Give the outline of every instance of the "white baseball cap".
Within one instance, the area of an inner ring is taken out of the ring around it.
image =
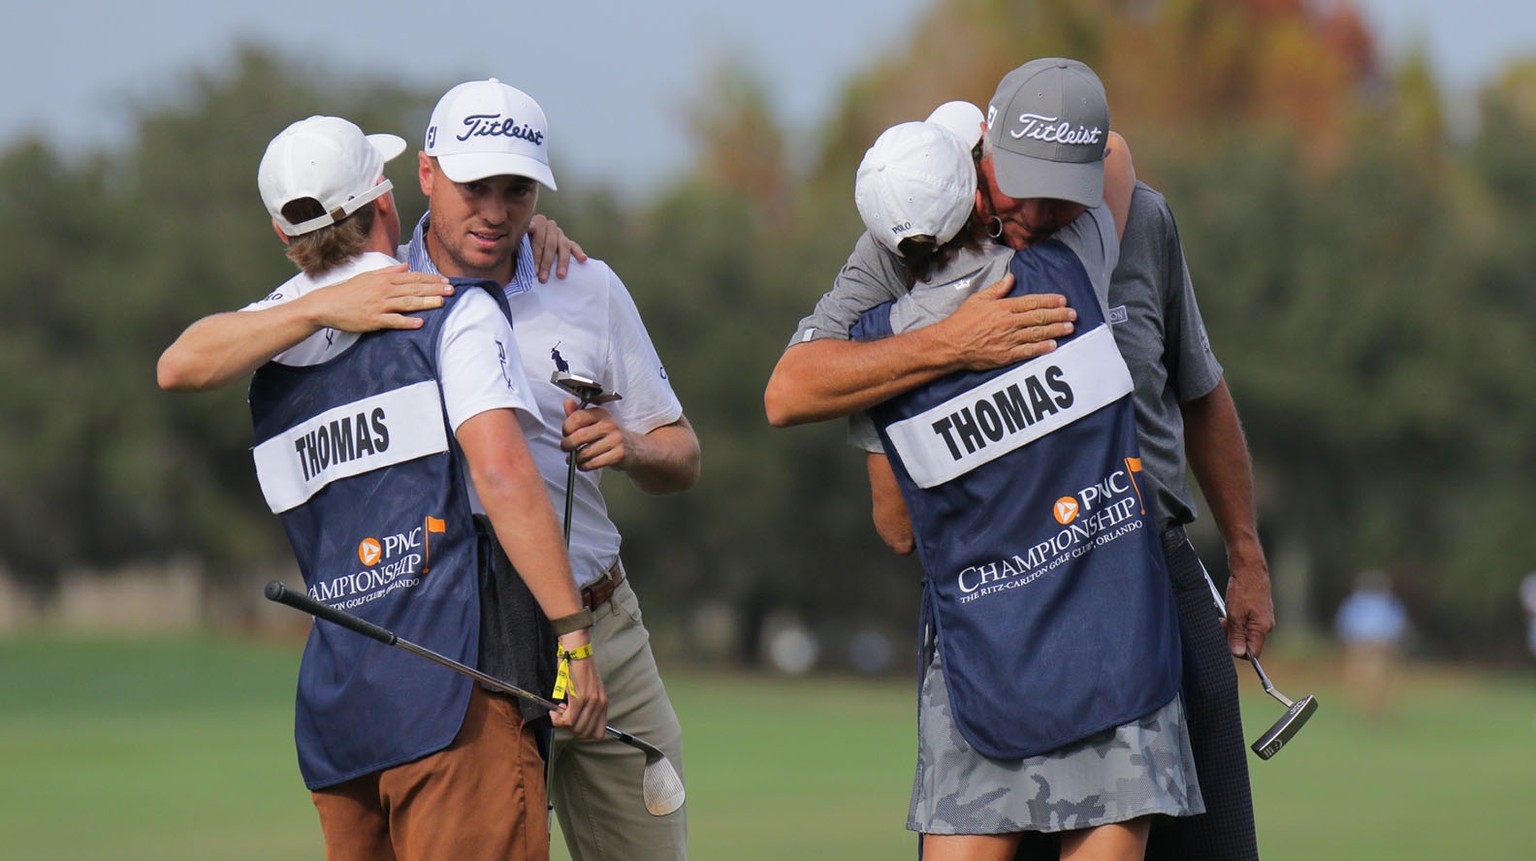
[[[461,83],[446,92],[434,108],[427,131],[424,152],[437,159],[442,172],[454,182],[470,182],[492,176],[505,175],[529,177],[555,191],[556,187],[549,165],[547,141],[547,120],[541,107],[524,92],[493,79]]]
[[[936,108],[925,121],[942,127],[950,131],[960,138],[967,148],[973,148],[980,141],[985,123],[984,115],[979,107],[967,101],[957,100],[944,103]]]
[[[341,221],[393,188],[389,180],[382,178],[384,164],[404,151],[407,142],[392,134],[365,135],[357,125],[339,117],[313,116],[288,126],[269,143],[258,169],[258,185],[267,211],[287,236],[299,236]],[[305,198],[315,199],[326,214],[297,224],[290,222],[281,211],[288,203]]]
[[[999,189],[1012,198],[1050,198],[1066,200],[1092,207],[1102,202],[1107,138],[1110,127],[1107,101],[1101,81],[1089,67],[1079,61],[1061,58],[1042,58],[1018,67],[1003,78],[988,107],[987,134],[991,140],[994,171]]]
[[[900,241],[911,237],[930,236],[941,244],[951,241],[965,224],[973,211],[977,185],[975,167],[970,150],[979,137],[980,113],[974,106],[977,133],[971,136],[970,144],[953,127],[930,121],[901,123],[884,131],[866,153],[856,174],[855,203],[871,235],[881,244],[899,254]],[[958,127],[965,128],[966,122],[962,117]]]

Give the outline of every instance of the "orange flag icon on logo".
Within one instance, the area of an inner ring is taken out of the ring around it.
[[[1133,486],[1135,488],[1139,502],[1141,506],[1141,514],[1146,515],[1147,513],[1144,500],[1139,485],[1135,478],[1135,474],[1142,471],[1142,460],[1138,457],[1126,457],[1124,461],[1128,469]]]
[[[427,515],[424,521],[424,541],[425,549],[422,573],[426,574],[430,567],[430,537],[432,533],[446,533],[446,521]]]

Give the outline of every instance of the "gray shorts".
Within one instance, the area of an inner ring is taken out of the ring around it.
[[[960,734],[952,719],[947,691],[936,650],[919,694],[919,753],[907,829],[932,834],[1002,834],[1026,831],[1059,832],[1125,821],[1151,814],[1180,816],[1204,813],[1181,697],[1142,718],[1041,755],[1019,760],[992,760],[974,751]]]

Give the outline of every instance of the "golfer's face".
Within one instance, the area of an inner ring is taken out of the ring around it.
[[[1087,209],[1082,204],[1051,198],[1012,198],[1003,193],[998,186],[990,157],[978,161],[978,172],[981,184],[981,216],[989,221],[994,215],[1002,224],[1002,235],[998,240],[1012,249],[1021,250],[1046,239],[1081,215]]]
[[[423,193],[429,197],[430,217],[429,251],[436,266],[444,275],[492,279],[502,284],[511,280],[516,252],[535,212],[538,196],[538,183],[531,178],[503,175],[462,183],[451,181],[429,157],[423,156],[420,175]]]

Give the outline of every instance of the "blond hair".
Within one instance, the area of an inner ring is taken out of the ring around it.
[[[351,260],[366,250],[377,212],[375,201],[340,221],[294,238],[288,244],[286,255],[305,275],[316,276],[321,275]],[[301,198],[285,204],[280,212],[290,223],[295,224],[323,215],[324,211],[319,202],[313,198]]]

